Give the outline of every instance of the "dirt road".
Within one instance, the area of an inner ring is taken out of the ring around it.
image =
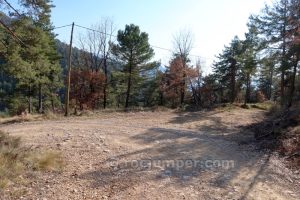
[[[98,116],[34,122],[30,122],[19,124],[1,125],[0,129],[14,135],[21,136],[26,146],[31,146],[38,149],[52,149],[61,151],[66,163],[64,170],[60,173],[37,173],[23,190],[22,199],[29,199],[171,199],[300,199],[300,189],[299,175],[292,174],[289,170],[285,168],[276,156],[258,150],[254,143],[253,133],[242,128],[263,119],[263,112],[258,110],[239,110],[222,112],[220,111],[185,113],[168,112],[122,113],[102,114]]]

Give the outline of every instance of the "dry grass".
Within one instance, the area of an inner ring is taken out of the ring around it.
[[[63,169],[63,160],[61,154],[57,152],[52,152],[50,151],[38,153],[28,149],[25,149],[21,144],[20,138],[15,137],[11,136],[6,133],[0,131],[0,189],[4,188],[10,183],[17,184],[21,184],[18,180],[19,177],[26,174],[27,172],[36,170],[47,171],[55,171]]]
[[[250,109],[251,107],[251,106],[247,104],[243,104],[242,103],[241,108],[246,109]]]
[[[228,103],[224,103],[226,104],[221,104],[216,107],[215,110],[218,111],[230,112],[238,108],[240,108],[240,105]]]
[[[0,120],[1,118],[5,118],[9,117],[9,113],[7,112],[0,112]]]
[[[43,119],[43,115],[32,115],[28,114],[26,115],[20,116],[16,116],[10,117],[0,118],[0,124],[9,124],[18,123],[34,121],[41,120]]]
[[[274,108],[276,107],[277,109],[278,105],[276,103],[269,101],[265,101],[267,102],[260,103],[250,104],[251,108],[259,109],[262,110],[269,111]]]
[[[35,121],[50,120],[60,119],[64,116],[63,115],[58,113],[54,113],[51,111],[47,111],[43,114],[28,114],[24,115],[12,116],[0,117],[0,124],[8,124],[19,123]]]
[[[60,152],[52,151],[47,151],[42,153],[34,152],[36,153],[31,153],[25,160],[27,161],[26,162],[30,168],[34,170],[45,171],[61,171],[64,165],[64,164],[61,153]]]
[[[24,153],[20,148],[20,140],[21,139],[10,136],[9,135],[2,132],[0,132],[0,184],[0,188],[4,188],[8,183],[10,181],[12,181],[22,173],[25,167],[20,158],[22,158],[24,154]]]
[[[49,111],[49,110],[45,112],[42,116],[43,119],[49,119],[47,120],[58,119],[62,117],[62,115],[61,114],[55,113],[51,111]]]

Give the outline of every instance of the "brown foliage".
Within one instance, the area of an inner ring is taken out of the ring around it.
[[[285,109],[276,106],[269,111],[268,115],[265,120],[257,124],[251,125],[251,128],[255,134],[255,137],[262,149],[269,149],[277,151],[281,155],[285,157],[288,165],[292,168],[299,169],[300,163],[300,111],[298,107],[294,107],[289,109]]]
[[[195,100],[197,95],[197,87],[199,86],[198,81],[199,76],[200,78],[200,73],[198,68],[193,68],[185,64],[180,56],[179,56],[170,61],[170,65],[166,72],[162,75],[160,86],[160,90],[163,94],[164,97],[171,102],[172,107],[176,107],[180,105],[181,103],[182,94],[186,92],[188,87],[190,87],[192,94],[193,99]]]
[[[164,74],[160,85],[160,89],[163,93],[165,98],[170,99],[172,103],[172,106],[177,106],[180,102],[180,94],[183,89],[184,89],[182,85],[184,73],[184,68],[181,61],[180,57],[177,57],[171,61],[170,64],[169,68],[167,70]]]
[[[213,89],[211,85],[207,84],[203,86],[204,87],[199,88],[199,92],[202,96],[202,105],[205,107],[210,107],[214,104],[215,100],[215,97]]]
[[[95,109],[100,100],[103,98],[103,89],[105,81],[105,77],[103,73],[98,71],[94,71],[86,69],[80,70],[82,69],[76,69],[72,71],[71,76],[71,85],[70,100],[73,101],[76,110],[78,106],[82,111],[84,108],[91,109]]]
[[[267,99],[263,92],[262,91],[258,91],[256,94],[257,101],[260,103],[262,103],[266,101]]]

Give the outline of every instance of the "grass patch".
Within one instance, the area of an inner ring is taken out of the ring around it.
[[[269,111],[275,106],[276,108],[277,104],[274,103],[269,101],[265,101],[267,102],[252,104],[250,105],[252,109],[253,108],[262,110]]]
[[[241,108],[246,109],[250,109],[251,107],[251,106],[247,104],[243,104],[242,103]]]
[[[40,152],[36,152],[22,147],[20,138],[11,136],[4,132],[0,131],[0,190],[3,189],[11,183],[14,184],[23,184],[18,181],[19,176],[24,176],[28,172],[37,170],[42,171],[61,171],[64,165],[62,157],[60,153],[51,151]]]
[[[0,112],[0,118],[6,118],[10,116],[9,113],[10,112],[5,111],[4,112]]]
[[[60,152],[52,151],[45,151],[47,152],[40,153],[36,152],[32,153],[25,158],[27,164],[31,169],[41,171],[61,171],[64,165],[64,163]]]
[[[224,104],[220,104],[216,106],[215,110],[217,111],[230,112],[238,108],[240,108],[240,105],[228,103],[222,103]]]
[[[47,111],[43,114],[31,114],[21,115],[9,117],[0,117],[0,124],[8,124],[21,123],[35,121],[50,120],[61,119],[63,115],[59,113],[54,113],[51,111]]]
[[[40,120],[42,119],[42,115],[32,115],[28,114],[28,115],[21,116],[17,116],[2,118],[0,118],[0,124],[7,124],[20,123],[34,121]]]
[[[60,119],[62,118],[62,114],[53,112],[53,111],[48,110],[46,111],[45,112],[42,116],[43,119],[47,120],[51,120]]]

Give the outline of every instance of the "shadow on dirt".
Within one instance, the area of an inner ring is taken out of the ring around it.
[[[131,136],[131,139],[137,143],[146,145],[145,147],[139,150],[111,157],[100,163],[97,170],[81,175],[80,178],[85,179],[92,180],[92,187],[110,187],[111,189],[124,190],[138,186],[142,183],[146,182],[153,185],[161,183],[162,180],[167,181],[166,185],[184,187],[206,185],[221,189],[224,198],[231,198],[246,199],[249,193],[259,180],[261,175],[267,173],[269,177],[273,172],[276,177],[276,173],[266,169],[268,168],[271,151],[265,151],[256,143],[254,129],[262,123],[266,123],[267,119],[256,124],[249,124],[245,126],[235,126],[231,127],[227,124],[222,122],[222,118],[216,116],[217,112],[203,115],[202,113],[181,113],[169,122],[172,124],[180,124],[205,120],[211,121],[211,125],[197,127],[197,130],[189,130],[178,128],[151,128],[140,134]],[[209,191],[208,197],[220,197],[218,190]],[[232,182],[238,182],[243,179],[243,184],[238,185],[236,190]],[[283,187],[285,183],[275,183]],[[247,174],[251,170],[251,175]],[[204,193],[206,189],[202,189]]]

